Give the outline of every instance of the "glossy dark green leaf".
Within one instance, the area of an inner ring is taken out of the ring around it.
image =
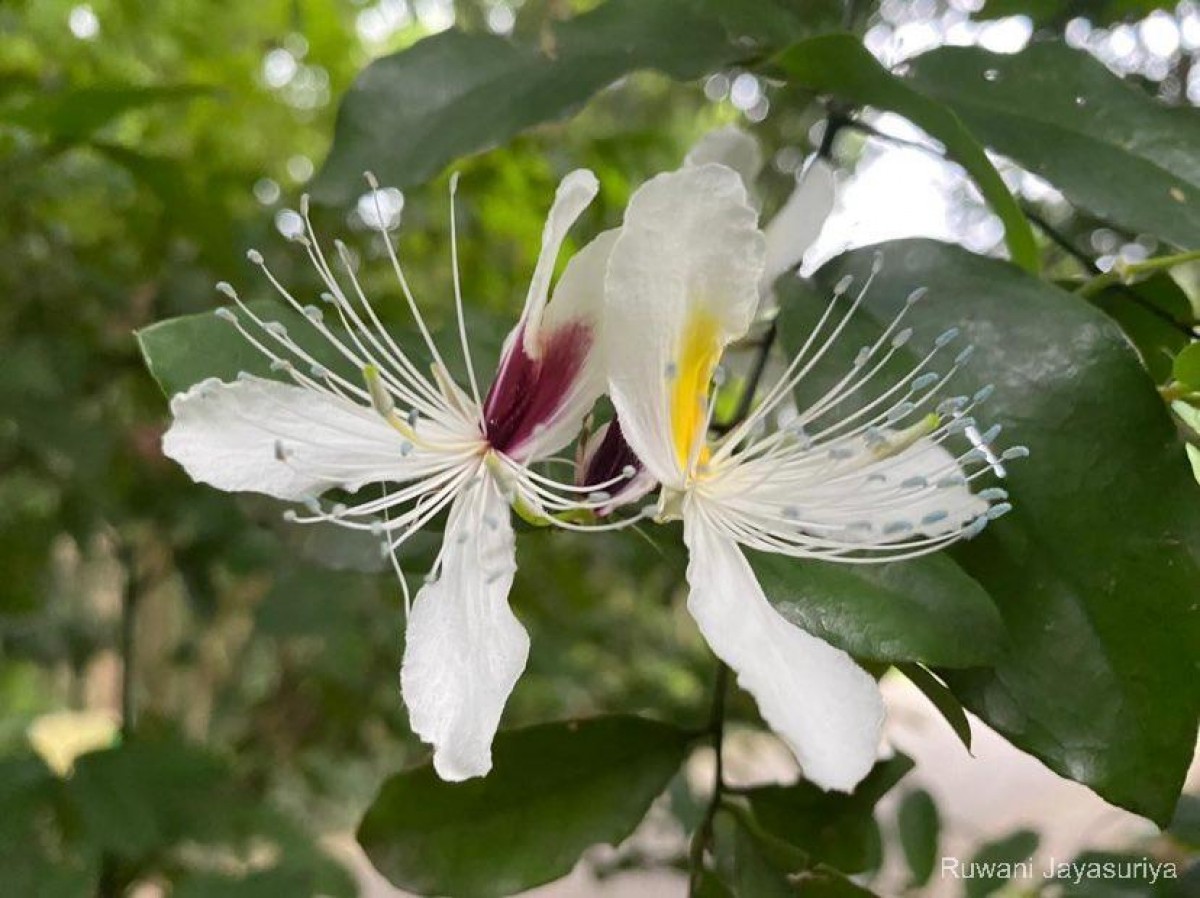
[[[1194,316],[1187,296],[1173,278],[1164,272],[1132,285],[1111,286],[1087,298],[1116,321],[1137,349],[1156,383],[1163,384],[1172,376],[1172,360],[1188,343],[1187,331]]]
[[[879,831],[873,815],[874,806],[914,765],[909,758],[899,754],[888,760],[878,763],[851,795],[826,792],[806,781],[793,786],[774,786],[752,789],[746,794],[755,817],[764,829],[808,854],[814,861],[823,862],[848,873],[858,873],[877,867],[881,859],[881,847]]]
[[[1002,889],[1010,879],[1028,879],[1017,865],[1029,862],[1036,851],[1040,841],[1039,834],[1030,830],[1019,830],[1003,838],[983,845],[970,860],[972,877],[963,877],[965,898],[984,898]],[[944,875],[955,875],[952,870]]]
[[[494,745],[494,768],[485,778],[450,784],[438,779],[429,763],[400,773],[385,782],[357,830],[358,840],[376,868],[399,887],[422,894],[472,898],[508,895],[566,875],[587,847],[600,843],[617,844],[630,834],[677,771],[683,759],[689,736],[667,725],[628,715],[548,724],[499,733]]]
[[[932,703],[949,725],[967,750],[971,751],[972,739],[970,723],[962,706],[946,684],[939,679],[922,665],[914,663],[900,663],[895,665]]]
[[[361,73],[341,103],[332,149],[314,185],[313,196],[324,203],[344,203],[363,192],[363,171],[373,171],[382,182],[404,188],[428,180],[456,158],[497,145],[530,126],[563,117],[597,91],[635,70],[655,68],[677,78],[693,78],[748,52],[731,44],[719,22],[697,15],[678,0],[610,0],[593,11],[549,27],[538,42],[524,43],[485,33],[468,34],[454,29],[426,38],[410,48],[373,62]]]
[[[901,846],[915,885],[921,886],[928,882],[934,871],[938,856],[940,829],[940,819],[936,805],[928,792],[919,789],[905,795],[899,807],[897,821],[898,830]]]
[[[1120,79],[1090,55],[1054,42],[1034,42],[1018,54],[994,54],[978,48],[943,47],[913,59],[909,81],[914,88],[952,108],[981,141],[1052,183],[1074,203],[1106,221],[1159,237],[1187,250],[1200,244],[1200,152],[1200,118],[1192,108],[1169,108],[1156,101],[1139,88]]]
[[[1009,632],[1007,647],[990,669],[947,672],[947,681],[961,702],[1018,746],[1038,756],[1057,772],[1087,784],[1109,800],[1165,823],[1169,818],[1194,749],[1200,697],[1196,660],[1200,637],[1200,500],[1174,427],[1137,354],[1112,322],[1079,298],[1003,264],[933,241],[913,240],[883,244],[883,267],[866,305],[866,320],[890,321],[916,286],[930,291],[911,313],[914,352],[927,348],[946,327],[957,326],[976,350],[970,364],[957,375],[954,390],[969,394],[990,383],[997,391],[980,412],[981,421],[1003,423],[1002,445],[1027,444],[1032,456],[1009,466],[1007,483],[1015,510],[975,540],[957,547],[952,557],[995,600]],[[851,270],[863,276],[875,251],[847,254],[820,272],[826,287]],[[784,341],[795,346],[814,304],[800,296],[784,314]],[[848,365],[861,343],[851,338],[840,355]]]
[[[1035,26],[1047,26],[1062,27],[1071,19],[1079,15],[1082,9],[1078,0],[987,0],[981,11],[973,14],[976,19],[994,19],[1017,15],[1023,15],[1031,18]],[[1141,19],[1156,9],[1172,10],[1176,5],[1168,0],[1089,0],[1086,9],[1088,20],[1097,25],[1106,25],[1116,21]]]
[[[1015,262],[1030,271],[1038,269],[1038,253],[1030,225],[981,145],[950,108],[914,89],[904,80],[892,75],[867,51],[856,37],[846,34],[833,34],[812,38],[793,45],[772,61],[792,82],[818,92],[832,94],[852,103],[866,105],[895,112],[907,118],[944,144],[949,155],[966,169],[988,202],[1004,224],[1008,249]]]
[[[887,662],[920,661],[942,667],[969,667],[984,664],[997,656],[1004,646],[1005,632],[1001,617],[987,593],[947,557],[932,556],[905,563],[881,565],[852,565],[791,559],[783,555],[747,553],[767,597],[784,616],[811,633],[863,659]]]
[[[1192,390],[1200,390],[1200,342],[1191,344],[1180,352],[1173,362],[1172,373],[1174,378]]]

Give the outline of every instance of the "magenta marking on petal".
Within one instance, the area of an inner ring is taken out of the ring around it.
[[[602,440],[587,462],[579,486],[590,486],[609,482],[625,475],[626,470],[632,467],[636,474],[642,470],[642,463],[624,438],[619,420],[614,418],[608,427]],[[627,484],[608,488],[608,492],[616,497]]]
[[[497,451],[513,455],[531,438],[538,427],[549,424],[561,407],[582,368],[593,343],[593,328],[584,321],[573,321],[559,327],[544,340],[541,360],[532,360],[523,351],[523,325],[515,332],[483,405],[488,443]]]

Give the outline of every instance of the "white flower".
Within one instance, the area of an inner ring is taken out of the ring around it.
[[[761,300],[759,315],[774,307],[773,283],[780,275],[798,266],[819,235],[836,201],[837,191],[836,177],[833,168],[819,156],[814,155],[806,163],[796,179],[796,184],[785,203],[763,228],[766,245],[766,253],[760,283]],[[707,132],[694,146],[685,157],[685,165],[696,166],[713,163],[725,165],[738,173],[752,199],[754,184],[764,164],[757,139],[733,125]]]
[[[601,233],[570,260],[548,302],[554,265],[566,232],[598,192],[591,172],[575,171],[562,181],[545,225],[541,251],[520,320],[507,339],[492,388],[482,397],[470,361],[455,254],[453,259],[460,342],[469,373],[469,391],[457,386],[421,317],[387,232],[379,232],[433,365],[428,377],[389,335],[359,285],[347,248],[337,243],[342,275],[336,275],[312,230],[304,204],[305,233],[298,236],[325,285],[324,299],[333,327],[320,307],[302,305],[269,271],[256,251],[249,254],[278,292],[345,361],[349,376],[319,364],[279,322],[264,321],[225,283],[219,287],[239,308],[219,310],[291,383],[245,375],[233,383],[205,382],[171,399],[174,422],[162,441],[165,453],[180,463],[194,479],[228,491],[252,491],[308,504],[309,513],[290,517],[299,522],[329,521],[379,534],[391,559],[401,543],[449,506],[444,542],[432,572],[410,606],[401,683],[413,730],[434,748],[434,765],[443,779],[458,780],[487,773],[491,764],[491,743],[505,703],[527,661],[529,637],[506,603],[517,562],[509,506],[546,520],[603,505],[583,497],[594,490],[559,484],[530,468],[568,444],[605,385],[600,353],[604,271],[616,233]],[[316,497],[332,488],[357,493],[369,484],[379,484],[378,494],[354,503],[323,506]]]
[[[1001,490],[970,493],[971,465],[981,474],[998,461],[980,434],[981,445],[957,457],[943,445],[947,436],[975,426],[967,414],[982,395],[936,402],[935,393],[967,357],[962,352],[941,375],[930,367],[955,335],[947,332],[903,379],[879,386],[883,366],[910,337],[900,315],[825,394],[782,429],[767,430],[774,413],[837,339],[865,295],[866,285],[851,299],[844,281],[805,345],[747,419],[714,443],[708,436],[723,349],[746,331],[754,316],[770,252],[738,173],[720,164],[700,164],[654,178],[634,194],[609,260],[606,285],[609,389],[623,433],[643,467],[662,487],[656,511],[659,521],[682,517],[690,558],[688,607],[713,651],[737,673],[739,684],[753,695],[766,722],[787,742],[808,778],[824,788],[851,791],[873,765],[884,712],[876,682],[846,654],[787,622],[768,602],[740,546],[797,557],[859,562],[907,558],[933,551],[974,532],[1008,508]],[[830,414],[844,399],[874,395],[857,411],[835,419]]]

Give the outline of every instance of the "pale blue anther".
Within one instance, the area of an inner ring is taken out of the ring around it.
[[[928,289],[924,287],[919,287],[911,292],[906,299],[906,304],[912,305],[924,298],[924,296],[928,293]]]
[[[921,391],[937,383],[939,379],[939,374],[935,372],[927,372],[912,380],[911,388],[915,391]]]
[[[954,414],[963,408],[967,402],[967,397],[963,396],[956,396],[941,401],[936,408],[937,415],[944,416]]]
[[[983,403],[993,395],[995,390],[994,385],[988,384],[981,388],[974,394],[973,399],[974,403]]]
[[[927,514],[922,518],[921,523],[926,526],[936,524],[945,520],[948,518],[948,512],[944,510],[936,510]]]
[[[958,327],[951,327],[938,336],[935,341],[935,345],[940,348],[945,346],[957,338],[960,332]]]
[[[986,514],[989,520],[994,520],[1011,511],[1013,506],[1007,502],[1003,502],[992,505],[988,510]]]
[[[1001,459],[1007,461],[1028,457],[1030,453],[1029,449],[1024,446],[1014,446],[1005,450],[1001,455]]]
[[[1004,500],[1008,498],[1008,492],[1002,488],[996,487],[992,487],[983,490],[978,493],[978,497],[983,500],[989,502]]]

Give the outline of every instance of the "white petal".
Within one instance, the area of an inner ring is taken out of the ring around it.
[[[757,216],[736,173],[727,167],[708,164],[654,177],[633,195],[611,256],[606,283],[607,311],[606,345],[610,391],[628,441],[653,476],[668,486],[681,485],[689,452],[685,444],[695,439],[696,404],[702,405],[710,376],[724,345],[742,335],[750,325],[756,306],[765,250],[764,239],[756,224]]]
[[[759,143],[752,135],[734,125],[729,125],[708,132],[699,139],[685,157],[685,165],[698,166],[710,163],[722,164],[736,171],[742,179],[748,194],[753,195],[755,182],[762,168],[763,158]]]
[[[555,347],[577,346],[583,354],[578,371],[563,387],[552,411],[538,423],[536,432],[519,446],[513,448],[510,454],[521,460],[533,460],[553,455],[577,437],[583,419],[606,389],[606,366],[604,362],[604,280],[610,254],[619,232],[614,229],[599,234],[571,258],[554,288],[552,299],[545,308],[538,337],[540,358],[550,364],[559,364]],[[541,378],[552,382],[559,379],[554,371],[545,371]],[[554,383],[547,388],[557,391]]]
[[[228,491],[251,491],[293,501],[338,486],[353,490],[368,482],[404,480],[430,472],[430,459],[417,451],[374,410],[337,396],[261,378],[247,377],[232,383],[205,381],[172,398],[170,406],[174,419],[162,442],[164,454],[180,463],[194,480]]]
[[[766,227],[767,253],[764,275],[764,287],[769,288],[779,275],[797,266],[810,246],[816,241],[836,201],[836,181],[833,168],[819,157],[814,157],[806,167],[788,200]]]
[[[434,765],[439,776],[450,782],[487,774],[491,767],[491,746],[505,703],[527,662],[530,638],[506,603],[515,570],[515,542],[506,500],[490,476],[484,475],[454,501],[447,524],[439,579],[424,586],[416,597],[409,616],[401,678],[403,695],[414,732],[434,748]]]
[[[693,500],[684,510],[684,532],[689,551],[688,580],[691,587],[688,608],[715,654],[735,671],[740,686],[754,696],[763,719],[789,745],[807,778],[822,788],[850,792],[870,770],[876,758],[884,709],[876,682],[846,654],[789,623],[769,604],[739,546],[710,526]]]
[[[521,319],[525,326],[524,336],[525,352],[532,358],[539,358],[538,332],[548,296],[555,263],[567,232],[597,194],[599,187],[597,179],[591,171],[580,169],[571,172],[560,182],[553,205],[548,215],[543,229],[541,250],[529,288],[525,306]]]

